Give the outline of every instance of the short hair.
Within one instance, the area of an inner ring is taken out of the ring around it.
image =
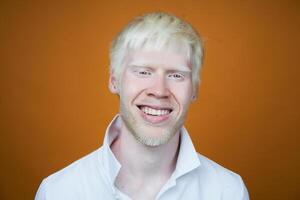
[[[112,74],[113,72],[117,80],[119,79],[122,69],[121,68],[124,58],[129,51],[145,48],[155,48],[159,49],[163,47],[168,47],[172,41],[184,42],[183,44],[187,45],[189,49],[188,55],[192,66],[192,80],[194,85],[199,85],[199,79],[203,57],[203,45],[200,37],[196,30],[187,22],[171,14],[160,12],[153,12],[137,17],[126,26],[117,36],[113,41],[110,51],[110,69]]]

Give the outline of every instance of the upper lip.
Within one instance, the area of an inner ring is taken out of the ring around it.
[[[145,106],[158,110],[168,110],[172,111],[174,109],[172,107],[163,105],[156,105],[142,104],[137,104],[137,107],[140,108]]]

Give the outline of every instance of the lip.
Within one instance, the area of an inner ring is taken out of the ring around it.
[[[148,105],[144,105],[139,104],[141,105],[137,105],[138,110],[139,110],[142,117],[145,121],[151,124],[155,124],[157,125],[161,123],[168,121],[173,110],[172,108],[168,106],[164,106]],[[171,111],[168,114],[164,115],[157,116],[153,115],[149,115],[143,112],[140,108],[144,106],[146,106],[154,109],[169,110]]]
[[[163,110],[170,110],[170,114],[173,110],[173,108],[169,106],[160,106],[154,105],[142,104],[138,104],[136,105],[140,110],[140,108],[145,106],[150,108],[160,110],[158,109]]]

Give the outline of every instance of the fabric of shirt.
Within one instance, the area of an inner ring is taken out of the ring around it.
[[[74,162],[65,168],[49,176],[43,180],[35,196],[35,200],[113,200],[117,199],[124,200],[130,200],[131,198],[117,189],[114,183],[117,176],[121,168],[121,165],[116,158],[111,150],[110,146],[114,140],[119,136],[121,120],[117,115],[107,128],[102,147],[82,158]],[[169,179],[160,190],[155,199],[160,200],[217,200],[248,200],[249,198],[247,190],[240,176],[232,171],[226,169],[209,159],[197,153],[186,129],[182,127],[180,133],[180,146],[175,170]]]

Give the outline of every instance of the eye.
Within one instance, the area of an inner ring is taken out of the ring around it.
[[[141,75],[150,75],[151,73],[147,71],[139,71],[138,73]]]
[[[134,73],[139,77],[148,77],[152,75],[151,71],[143,69],[137,69],[139,70],[134,70]]]
[[[184,75],[180,73],[171,73],[173,74],[169,74],[168,77],[174,80],[175,80],[179,81],[184,79]]]

